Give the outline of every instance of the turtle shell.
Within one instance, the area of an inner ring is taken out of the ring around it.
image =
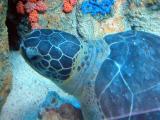
[[[140,114],[144,114],[148,112],[156,111],[160,109],[160,37],[149,33],[137,31],[129,31],[105,36],[104,39],[109,46],[111,51],[108,57],[104,61],[100,69],[96,78],[95,85],[95,91],[98,102],[99,108],[102,112],[106,118],[111,119],[122,120],[122,118],[127,118],[123,120],[131,119],[136,120],[140,120],[136,115]],[[140,117],[145,118],[145,116],[143,115]],[[149,118],[144,120],[150,120]],[[158,118],[154,119],[158,120]]]

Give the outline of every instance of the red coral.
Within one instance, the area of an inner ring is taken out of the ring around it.
[[[29,13],[33,11],[33,9],[34,11],[36,7],[36,3],[31,2],[27,2],[25,5],[25,9],[27,13]]]
[[[69,1],[71,4],[73,6],[77,4],[77,0],[69,0]]]
[[[17,9],[17,13],[24,14],[25,14],[25,12],[27,13],[28,17],[28,19],[33,30],[34,29],[39,28],[39,29],[41,28],[39,24],[38,25],[39,17],[38,12],[43,12],[47,10],[47,7],[43,1],[44,0],[19,0],[19,2],[18,2],[16,7]]]
[[[45,4],[42,0],[38,0],[40,1],[37,1],[35,10],[36,9],[38,11],[43,12],[47,10],[47,6]]]
[[[36,0],[28,0],[29,2],[36,3],[38,1]]]
[[[64,0],[63,6],[63,10],[65,13],[69,13],[73,10],[73,6],[71,4],[68,0]]]
[[[63,10],[65,13],[69,13],[73,10],[73,6],[76,5],[77,1],[78,0],[64,0],[63,3]]]
[[[17,4],[16,8],[17,12],[18,13],[24,15],[25,13],[24,5],[22,1],[19,1]]]
[[[29,14],[29,22],[31,23],[35,22],[33,23],[38,23],[39,17],[38,16],[38,12],[35,10],[34,10],[30,13]]]
[[[43,12],[47,10],[47,6],[45,4],[42,0],[40,0],[36,2],[27,2],[25,5],[26,12],[29,13],[34,10],[36,10],[40,12]]]

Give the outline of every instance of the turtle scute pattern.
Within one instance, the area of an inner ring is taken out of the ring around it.
[[[23,48],[27,55],[31,57],[26,58],[28,59],[30,64],[41,74],[52,79],[66,80],[69,77],[72,70],[73,64],[74,58],[75,60],[76,55],[80,49],[80,41],[74,36],[68,33],[56,30],[42,29],[40,30],[34,30],[30,33],[22,40],[23,44]]]
[[[116,34],[105,36],[104,39],[109,46],[111,51],[109,56],[105,60],[102,65],[96,78],[95,87],[95,91],[97,99],[97,103],[99,107],[99,109],[103,111],[104,116],[109,119],[116,119],[128,117],[129,120],[133,115],[144,113],[147,111],[149,112],[160,109],[160,37],[149,33],[137,31],[127,31],[129,32],[124,32]]]

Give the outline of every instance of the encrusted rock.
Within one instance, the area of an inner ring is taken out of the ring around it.
[[[124,31],[126,26],[125,25],[123,13],[123,4],[127,1],[123,0],[120,0],[116,1],[114,6],[113,9],[113,13],[110,15],[106,16],[106,18],[102,19],[99,20],[89,14],[86,15],[82,14],[81,8],[82,0],[79,0],[77,4],[74,8],[72,12],[67,14],[63,12],[63,0],[45,0],[44,2],[48,7],[47,12],[46,10],[45,14],[41,14],[39,18],[39,23],[42,27],[43,28],[56,29],[65,31],[71,33],[84,39],[87,40],[89,39],[94,40],[98,39],[107,34],[114,33],[122,31]]]
[[[125,17],[126,15],[126,20],[128,25],[131,29],[144,31],[153,33],[159,35],[160,33],[160,9],[156,9],[154,10],[151,8],[155,5],[154,4],[149,6],[144,6],[146,5],[146,1],[144,1],[143,5],[139,6],[138,7],[133,4],[131,4],[129,8],[126,12]]]
[[[69,104],[65,104],[61,106],[58,110],[50,109],[45,111],[41,117],[41,120],[83,120],[81,111],[78,109],[77,109],[71,105]]]
[[[10,65],[8,59],[8,53],[9,49],[8,44],[8,39],[7,28],[5,24],[6,18],[7,5],[7,1],[5,0],[0,0],[0,109],[1,109],[9,93],[11,85],[12,73],[11,75]]]
[[[43,28],[56,29],[65,31],[73,34],[80,37],[84,40],[96,40],[103,37],[104,35],[109,34],[115,33],[127,30],[136,28],[138,30],[142,30],[152,31],[155,28],[158,23],[159,17],[158,15],[159,13],[157,9],[160,3],[158,0],[153,0],[158,2],[155,5],[155,2],[151,3],[144,0],[141,0],[137,3],[136,0],[116,0],[113,9],[112,14],[108,15],[103,19],[98,20],[94,17],[89,14],[82,14],[81,7],[83,0],[79,0],[78,2],[71,13],[64,13],[63,10],[63,0],[46,0],[44,1],[48,8],[45,14],[40,14],[39,17],[39,23],[42,27]],[[20,22],[21,25],[20,25],[23,30],[26,30],[26,24],[23,23],[25,22]],[[24,20],[22,15],[22,21]],[[23,32],[20,29],[20,33]],[[137,15],[137,11],[138,13],[139,11],[138,16]],[[141,27],[143,29],[138,29]],[[136,4],[133,5],[133,3],[136,3]],[[131,4],[130,6],[128,5]],[[144,18],[145,20],[142,19]]]

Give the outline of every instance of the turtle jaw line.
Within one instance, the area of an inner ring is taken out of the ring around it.
[[[70,74],[72,74],[67,80],[63,81],[63,83],[62,84],[58,84],[58,86],[68,93],[77,97],[79,97],[79,91],[83,92],[82,91],[84,81],[82,74],[86,73],[85,72],[85,68],[89,65],[91,64],[89,63],[90,64],[86,63],[84,65],[84,62],[80,62],[81,60],[85,60],[85,56],[84,52],[88,52],[89,51],[88,47],[88,43],[81,41],[82,46],[83,46],[77,54],[77,59],[76,57],[72,67],[75,67],[75,71],[74,69],[72,69],[72,73]],[[90,55],[88,59],[90,59],[90,61],[92,57],[90,53],[89,55]],[[81,67],[81,68],[79,71],[78,68]]]

